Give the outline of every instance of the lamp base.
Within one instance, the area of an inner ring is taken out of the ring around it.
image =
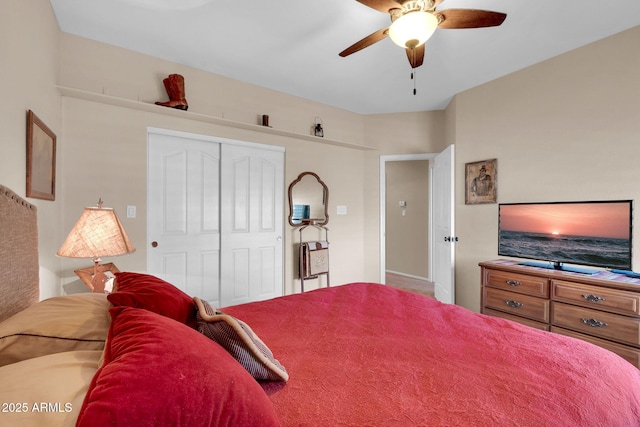
[[[80,269],[74,271],[76,274],[89,289],[94,293],[105,293],[105,286],[110,279],[114,277],[114,273],[121,271],[112,263],[107,263]],[[97,273],[93,272],[97,270]],[[110,289],[106,290],[110,292]]]
[[[95,293],[105,293],[105,286],[107,282],[109,279],[105,273],[101,271],[100,271],[94,275],[91,281],[92,287],[92,292]]]

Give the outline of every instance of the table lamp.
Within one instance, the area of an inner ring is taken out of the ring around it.
[[[103,200],[99,200],[97,207],[86,207],[82,214],[57,253],[58,256],[76,258],[92,258],[94,263],[92,274],[85,269],[74,270],[80,278],[94,293],[101,293],[105,291],[105,285],[109,278],[105,273],[105,266],[100,265],[100,257],[116,256],[134,252],[135,249],[113,209],[102,207]],[[109,267],[108,271],[112,271]]]

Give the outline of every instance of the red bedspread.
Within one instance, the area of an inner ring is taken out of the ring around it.
[[[425,297],[382,285],[358,283],[313,291],[224,309],[227,313],[246,321],[271,349],[290,374],[289,383],[263,383],[283,426],[472,426],[629,427],[640,426],[640,371],[615,354],[580,340],[541,331],[508,321],[475,313],[455,305],[446,305]]]

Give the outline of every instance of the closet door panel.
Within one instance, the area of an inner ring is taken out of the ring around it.
[[[217,307],[220,303],[219,259],[220,246],[220,143],[180,135],[148,133],[148,150],[147,271],[173,284],[190,295],[201,297]]]
[[[283,246],[282,242],[284,182],[284,153],[280,151],[265,150],[252,147],[229,145],[223,145],[221,167],[222,245],[221,274],[223,286],[222,293],[222,305],[233,305],[283,295]],[[241,263],[240,259],[226,259],[226,255],[240,251],[247,256],[241,260],[247,264],[240,267]],[[228,288],[227,284],[233,284],[234,289]]]

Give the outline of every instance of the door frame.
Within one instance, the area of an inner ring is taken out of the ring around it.
[[[380,168],[379,172],[380,188],[379,200],[380,204],[379,210],[380,212],[380,283],[386,283],[386,162],[425,160],[431,160],[436,158],[439,153],[426,153],[424,154],[384,155],[380,156]],[[429,193],[428,197],[429,201],[428,222],[428,253],[429,273],[427,279],[431,281],[432,275],[431,266],[433,265],[432,214],[432,189],[433,183],[432,176],[433,174],[431,164],[429,170],[429,185],[428,189]]]
[[[195,139],[203,141],[217,142],[223,144],[230,144],[256,148],[257,149],[271,150],[286,153],[285,147],[276,145],[241,140],[195,133],[155,127],[147,127],[147,149],[148,151],[149,137],[149,133],[186,138]]]

